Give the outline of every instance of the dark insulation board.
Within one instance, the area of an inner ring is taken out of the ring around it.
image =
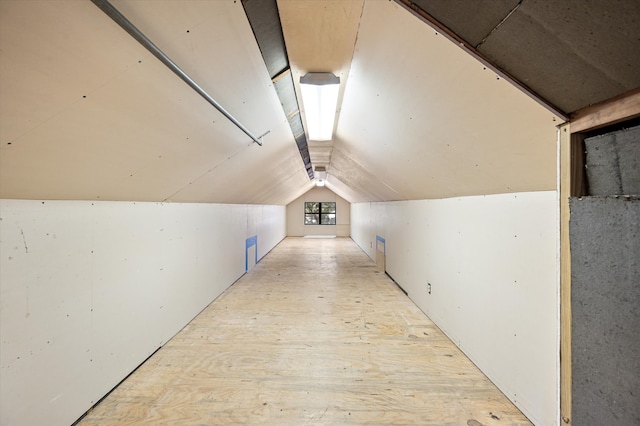
[[[485,0],[463,1],[439,0],[413,0],[413,3],[432,16],[437,18],[439,22],[451,30],[474,47],[478,46],[519,4],[520,0]]]
[[[262,55],[269,74],[272,79],[281,73],[289,67],[289,63],[279,17],[276,0],[243,0],[243,5]]]
[[[638,126],[585,139],[586,159],[586,171],[590,195],[602,196],[611,195],[640,195],[640,126]]]
[[[573,380],[572,384],[573,404],[572,425],[640,425],[640,199],[636,197],[585,197],[570,199],[570,244],[572,263],[572,348]]]
[[[640,38],[638,32],[640,9],[640,0],[603,0],[595,1],[573,0],[554,1],[546,0],[527,0],[519,2],[519,7],[478,46],[479,51],[502,69],[511,74],[537,94],[565,112],[569,113],[640,87]],[[476,3],[474,0],[463,3]]]

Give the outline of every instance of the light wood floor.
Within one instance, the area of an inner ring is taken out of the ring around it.
[[[283,241],[252,270],[215,301],[87,415],[79,425],[170,424],[258,424],[267,425],[338,424],[505,425],[531,424],[519,411],[442,333],[350,239],[314,239],[290,238]]]

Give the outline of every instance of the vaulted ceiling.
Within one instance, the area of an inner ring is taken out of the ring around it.
[[[326,167],[328,187],[351,202],[418,199],[554,189],[556,185],[556,127],[574,111],[640,87],[640,2],[628,0],[597,1],[485,0],[468,1],[312,0],[111,0],[111,4],[263,144],[259,146],[89,0],[0,0],[0,198],[287,204],[314,186],[313,168]],[[342,79],[333,140],[318,143],[307,138],[298,81],[306,72],[331,72]]]

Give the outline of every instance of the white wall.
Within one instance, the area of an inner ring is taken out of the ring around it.
[[[314,187],[300,197],[290,203],[287,207],[287,236],[334,235],[340,237],[350,237],[350,220],[351,216],[350,203],[325,187]],[[304,225],[304,202],[336,202],[336,225]]]
[[[0,329],[1,333],[0,360],[0,425],[67,425],[72,423],[138,365],[167,341],[245,272],[245,239],[258,234],[258,258],[262,257],[286,236],[285,206],[133,203],[128,202],[48,201],[0,200]]]
[[[446,199],[381,203],[352,204],[352,238],[371,258],[375,260],[376,234],[386,239],[386,271],[407,291],[409,296],[522,411],[537,425],[552,425],[558,422],[559,357],[558,334],[558,299],[559,285],[557,196],[555,191],[548,191]]]

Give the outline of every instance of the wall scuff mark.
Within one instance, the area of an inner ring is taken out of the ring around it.
[[[29,253],[27,244],[23,229],[20,229],[20,230],[22,237],[25,249],[25,253]]]

